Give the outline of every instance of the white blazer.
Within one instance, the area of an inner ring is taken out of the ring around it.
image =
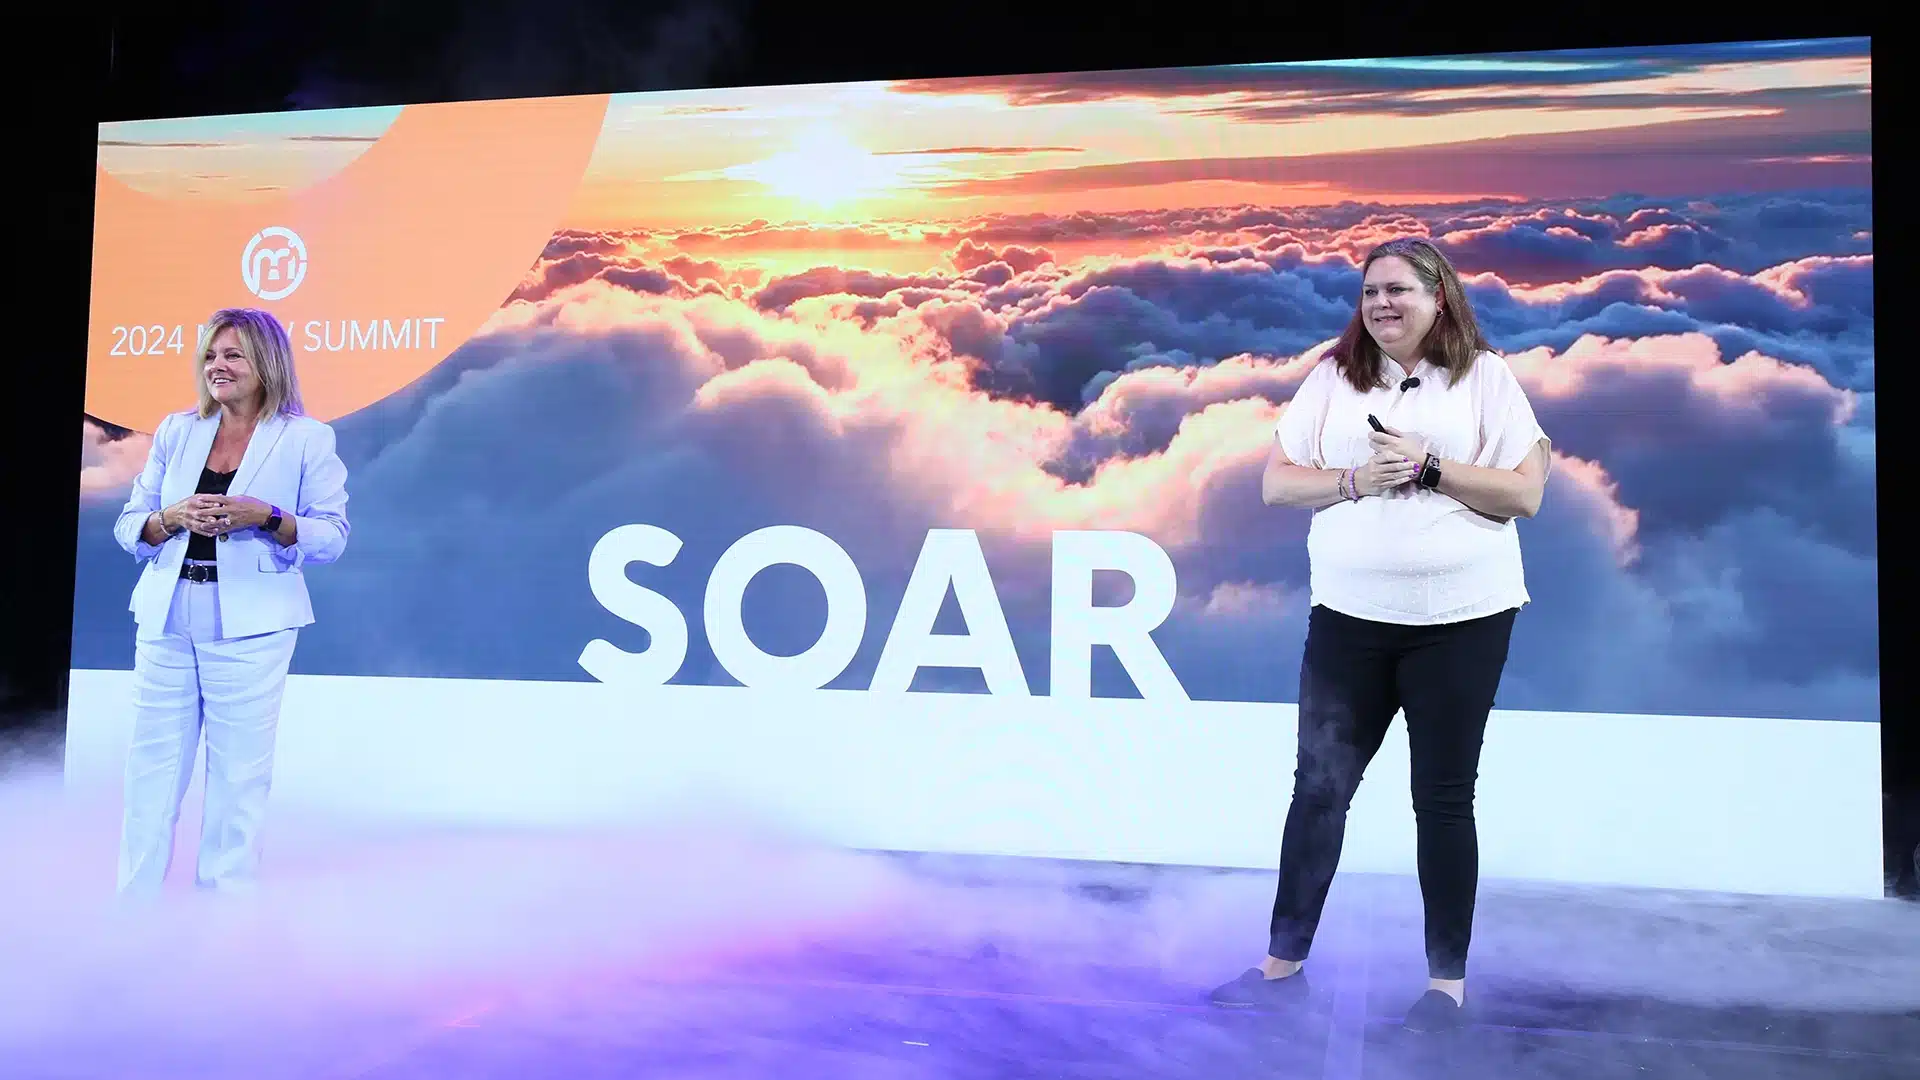
[[[335,434],[328,425],[305,416],[278,414],[259,421],[227,493],[255,498],[275,506],[296,520],[297,542],[284,548],[262,529],[245,529],[219,536],[215,544],[221,629],[226,637],[252,636],[311,624],[314,615],[301,568],[336,561],[348,539],[346,468],[336,453]],[[189,410],[166,416],[155,433],[147,461],[113,530],[120,545],[146,565],[133,591],[129,606],[142,633],[163,632],[191,533],[185,531],[153,546],[140,537],[150,514],[194,494],[220,422],[218,413],[204,418]]]

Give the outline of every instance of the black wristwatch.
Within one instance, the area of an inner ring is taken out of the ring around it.
[[[1418,474],[1416,482],[1420,487],[1431,490],[1436,489],[1441,480],[1441,471],[1439,467],[1439,459],[1434,454],[1428,453],[1425,458],[1422,468]]]
[[[277,532],[282,523],[282,513],[278,507],[270,505],[270,514],[263,527],[265,531],[271,534]]]

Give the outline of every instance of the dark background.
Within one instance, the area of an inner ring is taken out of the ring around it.
[[[1099,5],[981,2],[953,5],[795,2],[791,0],[282,0],[225,2],[72,5],[14,29],[27,76],[36,137],[17,144],[15,172],[39,191],[43,241],[22,229],[14,253],[36,302],[15,305],[18,405],[4,426],[0,591],[8,631],[0,643],[0,735],[55,753],[64,721],[88,307],[96,125],[99,121],[521,96],[1313,59],[1872,35],[1872,19],[1858,6],[1803,4],[1796,10],[1683,6],[1661,10],[1657,24],[1643,11],[1593,3],[1542,7],[1502,0],[1492,3],[1111,2]],[[1914,863],[1920,828],[1920,730],[1909,709],[1909,671],[1883,644],[1881,716],[1889,888],[1919,896]],[[1882,625],[1895,626],[1913,570],[1899,557],[1880,562]],[[1897,46],[1880,39],[1875,102],[1904,102]],[[1905,399],[1906,368],[1879,367],[1877,391],[1889,404]],[[1890,214],[1875,223],[1887,251],[1903,250],[1904,225]]]

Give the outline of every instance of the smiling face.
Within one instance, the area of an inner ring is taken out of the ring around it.
[[[229,325],[213,337],[203,358],[203,378],[213,399],[226,409],[245,409],[259,399],[262,393],[262,384],[251,360],[245,351],[238,331]]]
[[[1440,299],[1420,277],[1411,263],[1397,256],[1383,256],[1368,267],[1364,278],[1361,311],[1368,332],[1383,352],[1406,367],[1417,361],[1426,336],[1437,320],[1441,307]]]

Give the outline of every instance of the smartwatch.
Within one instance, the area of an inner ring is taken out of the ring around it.
[[[278,507],[270,505],[270,514],[263,526],[264,530],[271,534],[277,532],[283,521],[282,513]]]
[[[1416,480],[1418,486],[1430,490],[1436,489],[1441,480],[1441,471],[1439,467],[1439,460],[1434,454],[1428,453]]]

